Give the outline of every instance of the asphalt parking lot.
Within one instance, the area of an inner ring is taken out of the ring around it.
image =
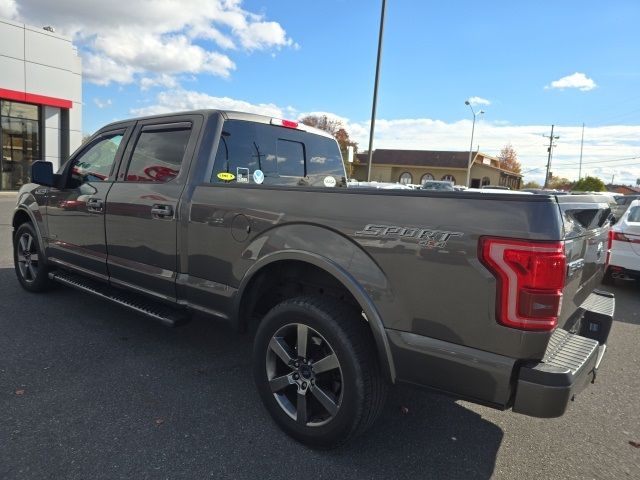
[[[640,286],[632,283],[616,285],[617,315],[598,381],[579,396],[564,418],[544,420],[498,411],[404,387],[393,388],[384,413],[372,431],[347,448],[328,452],[311,451],[289,439],[271,422],[255,393],[250,373],[250,339],[233,333],[227,326],[200,317],[173,331],[123,309],[61,287],[47,294],[31,295],[20,288],[13,272],[9,224],[14,198],[0,195],[0,467],[1,479],[260,478],[403,478],[606,479],[640,478],[640,450],[628,442],[640,442]]]

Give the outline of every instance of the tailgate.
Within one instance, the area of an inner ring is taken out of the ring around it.
[[[565,248],[567,259],[567,270],[565,287],[563,293],[563,302],[558,324],[560,328],[564,327],[573,314],[599,284],[604,271],[607,249],[607,238],[610,225],[610,207],[607,197],[596,195],[557,196],[564,223],[564,232]]]

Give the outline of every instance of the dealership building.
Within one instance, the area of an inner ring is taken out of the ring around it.
[[[52,161],[55,170],[82,142],[82,86],[81,61],[70,39],[55,33],[51,27],[34,27],[0,18],[0,143],[1,147],[0,168],[0,190],[16,190],[30,181],[30,166],[33,161],[41,159]]]

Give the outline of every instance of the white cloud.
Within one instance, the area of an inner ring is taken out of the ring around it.
[[[296,46],[279,23],[265,19],[264,15],[250,12],[242,8],[242,0],[112,0],[108,2],[88,2],[84,0],[22,0],[18,6],[13,0],[0,0],[0,12],[6,12],[6,16],[37,25],[54,25],[59,33],[71,36],[82,52],[87,80],[102,85],[113,83],[125,84],[145,78],[155,78],[151,74],[175,76],[182,74],[208,74],[227,78],[235,68],[233,60],[220,50],[242,49],[246,51],[276,49]]]
[[[491,102],[487,99],[481,97],[475,96],[468,98],[469,103],[474,106],[478,105],[482,105],[487,106],[491,104]]]
[[[96,48],[118,64],[135,66],[139,71],[148,71],[161,73],[176,72],[200,73],[205,72],[224,77],[228,77],[231,70],[235,69],[235,64],[225,55],[215,52],[210,52],[197,45],[192,44],[185,35],[169,36],[157,36],[149,33],[127,32],[119,32],[119,34],[108,37],[99,37],[94,44]]]
[[[292,45],[293,41],[287,37],[285,32],[281,25],[276,22],[256,22],[247,24],[243,29],[236,29],[235,31],[240,38],[242,45],[249,50],[260,50],[274,46],[279,47]]]
[[[100,109],[107,108],[105,107],[109,107],[113,104],[111,99],[102,100],[97,97],[93,99],[94,104]]]
[[[161,74],[154,77],[142,77],[139,81],[141,90],[145,91],[153,87],[178,88],[178,82],[175,77],[165,74]]]
[[[134,74],[141,71],[131,66],[126,66],[116,63],[114,60],[104,56],[92,54],[88,54],[84,57],[83,66],[83,78],[98,85],[108,85],[112,83],[128,84],[134,82]]]
[[[252,103],[227,97],[216,97],[200,92],[177,89],[158,93],[155,105],[130,110],[132,114],[137,116],[152,115],[170,112],[210,108],[210,109],[233,110],[259,114],[281,118],[283,115],[283,110],[277,106],[271,103],[252,104]]]
[[[17,5],[15,0],[0,0],[0,17],[10,19],[14,18],[17,14]]]
[[[597,87],[597,86],[594,80],[586,76],[584,73],[577,72],[572,74],[551,82],[550,85],[545,86],[545,89],[558,89],[562,90],[568,88],[575,88],[581,91],[589,91]]]

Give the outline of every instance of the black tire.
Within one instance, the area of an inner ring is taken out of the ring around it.
[[[15,271],[19,281],[23,288],[31,292],[41,292],[46,290],[51,287],[51,282],[48,276],[48,270],[44,256],[34,228],[31,223],[24,223],[19,226],[14,235],[13,242],[14,264]]]
[[[262,320],[257,330],[254,343],[253,362],[254,378],[262,401],[276,423],[293,438],[311,447],[325,449],[338,447],[348,442],[371,426],[382,410],[388,386],[382,375],[371,330],[357,309],[330,297],[304,296],[286,300],[273,308]],[[308,334],[304,354],[299,356],[300,333],[294,333],[306,328]],[[276,353],[272,341],[296,344],[286,349],[289,354]],[[294,358],[301,361],[299,368],[294,365],[290,367],[282,358],[288,358],[291,364]],[[272,385],[287,376],[284,386],[274,386],[278,391],[272,392]],[[310,379],[307,389],[303,389],[304,379]],[[328,368],[328,358],[337,363]],[[305,358],[311,369],[305,371]],[[297,335],[292,343],[289,335]],[[299,403],[301,394],[304,407]],[[295,419],[292,412],[290,406],[295,410]]]
[[[611,286],[615,285],[615,280],[613,277],[611,269],[607,268],[604,274],[603,278],[601,282],[604,285]]]

